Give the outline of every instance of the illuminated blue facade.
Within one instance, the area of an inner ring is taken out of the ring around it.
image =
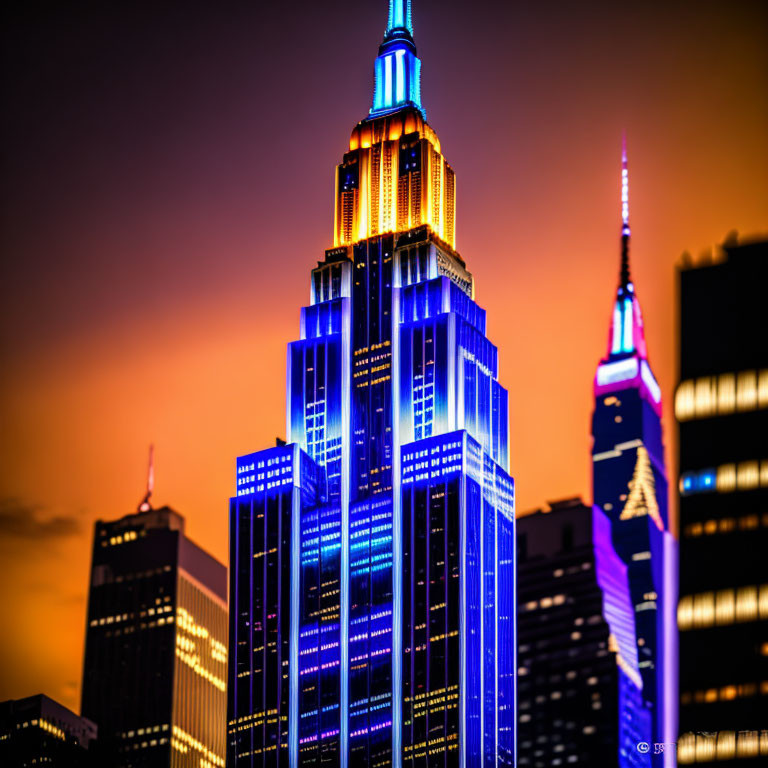
[[[418,109],[425,116],[421,101],[421,61],[416,54],[411,17],[411,0],[390,0],[387,30],[376,60],[374,74],[375,78],[373,104],[370,110],[371,118],[409,106]]]
[[[661,423],[661,392],[648,363],[642,316],[629,271],[628,175],[625,152],[622,167],[622,248],[621,269],[606,357],[599,364],[595,380],[595,407],[592,426],[593,491],[595,507],[610,521],[610,542],[624,566],[621,591],[616,587],[621,569],[604,565],[603,585],[612,585],[610,594],[604,587],[620,670],[619,695],[623,716],[620,722],[620,767],[638,765],[637,743],[669,745],[676,741],[677,718],[676,543],[669,530],[668,491]],[[672,766],[677,764],[673,747],[650,753],[651,766]],[[607,534],[603,534],[603,551],[608,551]]]
[[[473,300],[473,279],[460,256],[443,237],[452,236],[453,177],[436,149],[434,132],[424,123],[417,86],[418,68],[410,32],[410,3],[394,0],[390,5],[390,21],[377,64],[374,108],[352,135],[368,137],[358,177],[340,175],[340,216],[348,213],[350,240],[329,250],[312,273],[310,305],[301,310],[299,340],[289,343],[287,373],[287,444],[238,458],[237,493],[230,505],[231,598],[228,766],[430,766],[513,766],[515,751],[515,553],[514,486],[509,474],[508,395],[498,380],[498,352],[485,335],[485,313]],[[381,62],[393,51],[394,99],[378,112]],[[364,175],[368,180],[365,195],[356,181]],[[405,79],[401,81],[396,61],[403,59]],[[421,181],[429,167],[431,186]]]

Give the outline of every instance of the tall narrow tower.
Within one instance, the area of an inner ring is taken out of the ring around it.
[[[594,503],[610,520],[612,545],[626,567],[631,605],[623,619],[623,637],[616,637],[623,699],[629,720],[622,725],[625,731],[620,750],[620,765],[635,765],[637,741],[669,746],[676,741],[676,645],[675,622],[676,579],[675,572],[676,544],[668,529],[668,491],[661,423],[661,391],[649,365],[640,306],[630,276],[629,186],[626,147],[622,148],[621,195],[622,216],[620,273],[606,355],[598,366],[594,385],[595,403],[592,428],[593,489]],[[670,746],[651,757],[652,765],[675,765],[674,749]],[[648,729],[643,724],[647,719],[650,714]]]
[[[301,338],[288,346],[287,443],[237,459],[237,493],[230,505],[231,664],[229,681],[228,766],[513,766],[515,724],[514,485],[508,473],[508,395],[498,382],[498,354],[485,334],[485,312],[473,301],[474,281],[455,248],[455,180],[423,111],[409,1],[391,0],[386,32],[376,60],[373,104],[367,117],[353,129],[347,153],[337,168],[333,246],[311,274],[311,304],[301,310]]]

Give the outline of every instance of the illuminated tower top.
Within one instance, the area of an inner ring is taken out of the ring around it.
[[[629,222],[629,185],[626,143],[625,138],[622,147],[621,190],[621,211],[622,215],[621,238],[621,259],[619,283],[614,311],[609,344],[609,357],[613,359],[631,354],[646,359],[647,355],[642,318],[639,302],[636,298],[630,276],[629,251],[631,232]]]
[[[621,250],[619,279],[609,335],[607,355],[598,368],[596,380],[596,393],[610,391],[628,386],[637,385],[648,394],[656,410],[660,410],[660,390],[647,361],[647,352],[641,308],[631,279],[629,257],[631,232],[629,220],[629,182],[626,143],[624,139],[622,146],[621,181]]]
[[[373,104],[368,114],[352,131],[348,151],[337,168],[333,247],[345,247],[385,233],[401,233],[426,225],[434,236],[460,260],[455,251],[456,243],[455,222],[456,182],[453,170],[443,156],[437,134],[428,124],[421,103],[420,75],[421,63],[417,56],[412,31],[410,0],[390,0],[387,28],[375,62],[375,82]]]
[[[373,104],[370,110],[370,117],[376,117],[409,106],[416,108],[424,117],[424,111],[421,104],[420,79],[421,62],[416,54],[411,17],[411,0],[390,0],[387,28],[375,64],[375,82]]]
[[[413,34],[411,11],[411,0],[390,0],[387,31],[387,37],[395,32],[404,30],[411,35]]]

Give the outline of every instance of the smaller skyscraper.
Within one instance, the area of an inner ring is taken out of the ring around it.
[[[301,539],[302,565],[308,565],[310,551],[318,550],[320,520],[326,528],[334,525],[328,514],[314,508],[318,471],[310,458],[295,445],[286,445],[280,441],[276,447],[237,459],[237,489],[230,505],[230,642],[231,654],[229,676],[227,726],[227,765],[231,768],[280,767],[289,765],[289,725],[297,727],[299,677],[289,673],[298,666],[298,616],[300,596],[296,587],[300,561],[291,557],[291,548],[299,549]],[[305,611],[320,623],[338,624],[338,579],[326,568],[313,570],[305,586]],[[325,722],[330,715],[319,712],[339,692],[332,669],[316,676],[321,684],[309,686],[318,703],[318,719]],[[309,531],[301,538],[302,520]],[[339,515],[334,524],[338,538]]]
[[[0,765],[12,768],[31,768],[43,765],[65,768],[97,768],[97,763],[88,749],[97,736],[97,726],[88,719],[79,716],[49,697],[41,694],[17,700],[11,700],[0,703]]]
[[[650,715],[642,704],[634,645],[634,628],[627,569],[611,545],[609,520],[601,511],[585,506],[579,497],[551,504],[550,508],[517,518],[518,567],[518,767],[525,768],[548,768],[553,765],[626,766],[649,766],[650,757],[637,749],[638,743],[647,741],[650,730]]]
[[[184,518],[166,506],[155,510],[151,505],[152,465],[147,493],[137,512],[111,522],[96,522],[87,622],[82,699],[82,713],[98,724],[105,761],[125,768],[198,768],[224,765],[227,659],[227,568],[187,538],[184,533]]]
[[[768,241],[725,246],[720,259],[680,271],[680,383],[676,392],[675,411],[679,426],[680,595],[678,619],[680,634],[680,763],[691,764],[717,761],[717,765],[749,766],[768,763],[768,317],[764,293],[768,280]]]
[[[626,149],[622,158],[621,193],[622,220],[620,274],[614,302],[606,356],[598,363],[594,384],[595,406],[592,423],[593,503],[610,519],[610,540],[628,572],[634,637],[627,640],[634,648],[621,654],[625,664],[619,690],[635,689],[651,714],[651,731],[643,740],[665,751],[651,754],[654,767],[674,768],[675,762],[674,744],[677,736],[677,688],[675,607],[677,600],[676,566],[677,544],[669,530],[668,491],[661,418],[662,414],[661,390],[649,363],[640,304],[630,274],[629,188]]]

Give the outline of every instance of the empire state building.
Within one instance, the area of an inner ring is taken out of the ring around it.
[[[410,0],[390,0],[387,28],[375,62],[373,103],[367,116],[353,129],[348,149],[336,169],[333,245],[311,272],[311,301],[300,314],[300,338],[287,346],[286,442],[236,459],[236,494],[230,502],[230,644],[227,763],[231,768],[263,766],[408,766],[414,768],[512,766],[515,754],[515,549],[514,484],[509,475],[508,394],[498,381],[498,351],[486,336],[486,313],[474,300],[474,280],[455,248],[456,181],[422,107],[419,60],[413,37]]]

